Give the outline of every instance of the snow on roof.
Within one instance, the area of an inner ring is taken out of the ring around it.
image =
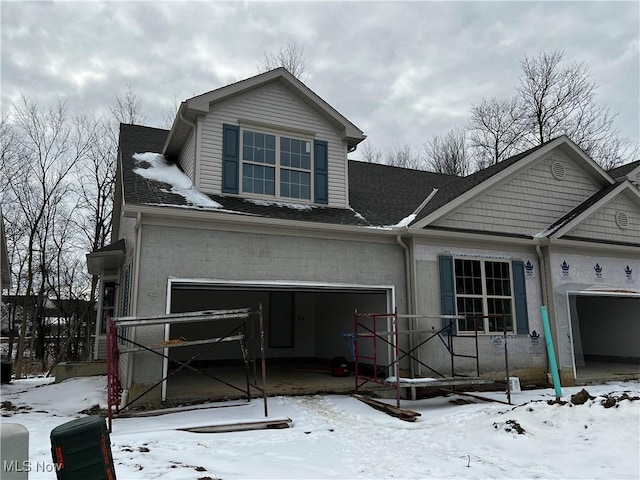
[[[416,217],[416,213],[413,213],[402,219],[396,224],[391,227],[395,227],[400,228],[408,226],[410,223],[414,221]]]
[[[256,205],[263,206],[275,206],[289,208],[297,210],[304,211],[311,210],[313,207],[310,205],[293,203],[273,201],[254,199],[244,199],[247,201]]]
[[[169,163],[162,154],[149,152],[137,153],[132,156],[139,164],[144,163],[150,165],[146,168],[140,167],[134,169],[133,172],[149,180],[164,183],[171,185],[170,192],[181,196],[191,205],[203,208],[214,209],[220,209],[222,206],[198,190],[193,184],[190,178],[179,169],[176,164]]]

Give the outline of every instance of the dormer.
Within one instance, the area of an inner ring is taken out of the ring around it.
[[[284,68],[279,68],[186,100],[181,104],[164,146],[163,153],[167,158],[178,162],[199,190],[206,194],[229,195],[268,201],[348,207],[348,169],[347,156],[365,137],[364,133]]]

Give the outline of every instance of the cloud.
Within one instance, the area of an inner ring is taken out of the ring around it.
[[[600,87],[598,101],[619,113],[618,124],[624,135],[638,142],[640,131],[638,107],[640,6],[637,2],[245,2],[3,2],[1,23],[2,99],[3,111],[23,93],[41,104],[52,102],[57,95],[67,99],[70,106],[108,113],[117,92],[123,92],[129,84],[141,99],[150,126],[164,126],[163,112],[172,108],[174,97],[179,101],[255,74],[265,52],[273,51],[290,40],[304,46],[308,74],[307,85],[362,129],[373,144],[380,147],[406,141],[416,148],[430,138],[465,122],[471,103],[486,97],[512,95],[517,84],[521,58],[546,50],[563,49],[567,61],[586,61]]]

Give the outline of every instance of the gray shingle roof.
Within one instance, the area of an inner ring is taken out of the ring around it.
[[[126,246],[125,239],[120,239],[120,240],[93,251],[92,253],[102,253],[111,252],[126,251]]]
[[[122,159],[122,178],[125,204],[156,204],[160,203],[186,205],[183,198],[175,194],[163,192],[169,185],[152,181],[134,173],[133,169],[137,166],[132,156],[137,153],[154,152],[161,152],[168,134],[167,130],[128,124],[120,124],[119,146]]]
[[[566,225],[593,205],[603,198],[620,185],[620,182],[610,185],[600,190],[566,214],[566,215],[556,221],[546,229],[546,236],[550,236],[559,229]]]
[[[222,205],[221,212],[243,214],[278,219],[345,225],[393,226],[414,212],[436,187],[438,192],[421,211],[416,221],[435,211],[469,190],[545,146],[547,142],[466,177],[460,177],[349,160],[348,164],[349,182],[349,199],[352,209],[325,207],[315,207],[308,209],[292,208],[283,203],[271,202],[256,202],[239,197],[220,195],[207,195]],[[145,178],[133,172],[136,167],[145,168],[133,159],[133,154],[148,152],[160,153],[168,134],[167,130],[122,123],[120,134],[120,151],[122,155],[122,175],[125,204],[190,206],[184,197],[170,192],[169,185]],[[556,230],[584,211],[617,186],[613,185],[600,191],[587,200],[549,227],[550,232]]]
[[[640,160],[631,162],[609,170],[607,172],[614,180],[619,180],[625,177],[632,171],[640,165]]]
[[[144,178],[134,172],[134,168],[146,168],[133,159],[133,154],[149,152],[160,153],[168,134],[168,130],[126,124],[122,124],[120,134],[120,149],[122,156],[122,176],[125,204],[157,205],[161,204],[181,207],[190,205],[181,195],[171,193],[169,185]],[[220,211],[228,213],[233,212],[264,217],[292,220],[349,225],[369,225],[370,223],[356,214],[353,210],[327,207],[316,207],[309,209],[290,208],[282,204],[259,204],[237,197],[218,195],[207,195],[223,206]]]
[[[374,225],[395,225],[401,220],[412,214],[431,193],[434,188],[441,188],[459,179],[459,177],[417,170],[413,170],[372,163],[349,161],[349,191],[350,205]]]

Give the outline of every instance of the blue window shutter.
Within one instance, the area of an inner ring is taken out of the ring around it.
[[[223,124],[223,143],[222,185],[222,192],[235,194],[239,193],[239,127],[234,125]]]
[[[512,271],[514,290],[515,310],[517,326],[517,334],[529,334],[528,315],[526,297],[525,276],[524,263],[521,261],[512,261]]]
[[[328,204],[328,145],[326,141],[314,140],[314,199],[315,203]]]
[[[453,256],[442,255],[438,257],[439,265],[440,284],[441,296],[441,313],[444,315],[456,315],[455,295],[454,272]],[[446,328],[449,324],[449,319],[442,319],[442,326]],[[457,334],[457,325],[454,321],[452,334]]]

